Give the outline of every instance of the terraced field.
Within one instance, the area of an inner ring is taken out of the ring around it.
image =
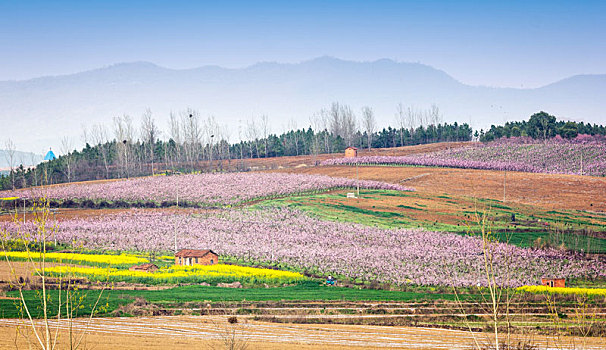
[[[500,241],[524,247],[550,246],[594,253],[606,253],[606,214],[576,210],[550,210],[520,203],[452,195],[438,195],[419,192],[398,192],[362,190],[359,198],[347,198],[346,191],[336,191],[332,193],[307,196],[295,196],[261,202],[255,206],[261,208],[268,205],[281,205],[304,210],[320,218],[335,221],[347,221],[388,228],[416,228],[421,227],[434,231],[443,231],[474,235],[479,233],[478,216],[486,213],[491,224],[489,228]]]
[[[606,213],[606,178],[575,175],[546,174],[515,172],[505,172],[490,170],[459,169],[420,167],[362,166],[357,169],[353,166],[319,166],[315,167],[280,169],[272,171],[312,174],[320,174],[340,177],[359,178],[365,180],[377,180],[405,185],[414,188],[417,192],[429,194],[478,198],[483,198],[530,205],[552,210],[582,210],[592,212]]]
[[[471,333],[465,331],[431,328],[387,327],[360,325],[310,324],[282,324],[242,319],[236,324],[229,324],[224,316],[209,316],[205,317],[187,316],[156,316],[135,318],[96,318],[89,324],[82,320],[77,320],[72,323],[51,321],[51,326],[58,326],[65,334],[70,328],[77,334],[87,330],[85,341],[86,347],[103,348],[139,349],[143,348],[156,349],[183,347],[211,348],[224,346],[226,342],[234,344],[246,344],[249,348],[273,350],[278,349],[300,349],[304,350],[333,349],[380,349],[389,348],[430,350],[441,349],[470,349],[476,340],[481,344],[488,344],[491,339],[489,335]],[[544,347],[558,343],[558,349],[574,349],[581,345],[588,350],[596,350],[603,349],[603,342],[598,338],[560,337],[535,336],[515,336],[511,339],[518,339],[522,342],[532,340],[533,345]],[[15,327],[21,324],[19,320],[0,320],[0,348],[13,347]],[[18,341],[17,345],[26,345]]]
[[[205,347],[220,346],[228,333],[250,343],[253,348],[268,349],[378,348],[443,349],[469,348],[475,336],[489,342],[490,307],[475,288],[482,283],[461,283],[456,296],[443,272],[429,282],[401,278],[398,284],[389,279],[405,268],[403,249],[412,247],[411,233],[429,232],[439,239],[420,239],[427,244],[407,268],[457,265],[430,257],[423,261],[430,251],[456,252],[462,241],[472,239],[446,234],[473,235],[479,231],[475,214],[486,212],[495,238],[522,247],[550,247],[556,249],[522,250],[528,252],[520,271],[529,271],[533,261],[562,256],[560,260],[595,259],[592,278],[576,280],[571,273],[567,285],[603,287],[605,280],[594,276],[606,248],[606,178],[424,167],[316,166],[316,156],[251,160],[259,169],[349,178],[335,187],[330,180],[319,191],[308,191],[295,180],[291,181],[293,189],[284,193],[257,186],[258,195],[239,197],[217,193],[206,198],[208,191],[202,190],[192,203],[220,203],[206,208],[177,208],[163,196],[172,196],[172,186],[198,175],[154,180],[168,184],[148,209],[92,209],[56,208],[52,212],[61,249],[92,249],[97,254],[102,251],[133,251],[155,255],[171,253],[176,242],[183,246],[215,249],[230,263],[298,270],[307,274],[305,283],[267,288],[258,283],[239,289],[194,285],[176,287],[168,285],[149,286],[133,282],[122,282],[102,297],[107,306],[94,320],[86,343],[94,347],[116,345],[129,349],[190,346]],[[591,298],[585,310],[596,326],[589,331],[590,338],[544,338],[538,333],[575,334],[586,323],[580,318],[579,300],[574,296],[559,297],[553,305],[545,295],[524,294],[509,307],[514,334],[533,334],[533,343],[544,347],[557,341],[562,349],[586,341],[585,349],[600,349],[606,325],[606,300]],[[371,151],[378,155],[404,155],[461,146],[453,143]],[[16,295],[13,290],[0,294],[0,317],[16,317]],[[346,198],[357,178],[390,182],[375,189],[362,189],[360,198]],[[0,349],[11,343],[19,320],[0,320]],[[145,207],[144,197],[130,198],[122,194],[114,199],[128,206]],[[339,288],[331,288],[319,285],[327,273],[339,277]],[[384,235],[403,238],[396,244],[386,239],[385,249],[373,254]],[[470,255],[456,255],[466,263],[479,263],[481,252]],[[17,262],[19,276],[31,275],[31,268]],[[25,290],[26,299],[35,306],[36,291]],[[249,173],[240,176],[245,188],[256,175]],[[82,288],[98,288],[93,281],[79,281]],[[116,188],[116,182],[99,182],[101,189]],[[86,302],[95,300],[96,290],[87,290]],[[86,327],[83,318],[73,321],[79,331]],[[0,224],[9,227],[10,215],[1,215]],[[264,183],[272,183],[272,173],[263,173]],[[0,278],[13,273],[0,265]],[[542,271],[523,283],[537,283]],[[388,190],[395,185],[398,189],[415,188],[416,192]],[[17,212],[28,220],[33,218],[32,212]],[[107,201],[103,189],[95,200]],[[239,323],[227,324],[226,317],[235,317]],[[460,243],[441,245],[448,238]],[[321,179],[311,175],[292,179]],[[384,270],[386,262],[394,264],[391,270]],[[56,323],[63,332],[69,325]],[[381,261],[371,256],[390,256]],[[598,253],[584,257],[579,252]],[[360,270],[347,271],[352,264]],[[427,269],[419,276],[428,277]],[[189,189],[199,185],[188,183]],[[77,241],[78,248],[69,245]]]

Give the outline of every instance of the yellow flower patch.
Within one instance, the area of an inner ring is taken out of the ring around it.
[[[534,293],[543,293],[568,294],[576,294],[595,295],[606,296],[606,288],[566,288],[560,287],[538,286],[523,286],[516,289],[527,292]]]
[[[133,271],[123,269],[91,267],[79,267],[61,266],[49,267],[45,269],[46,273],[53,275],[68,275],[85,277],[95,280],[120,281],[148,283],[218,282],[237,281],[252,283],[290,283],[306,279],[303,275],[295,272],[218,264],[217,265],[177,266],[162,268],[155,272]]]
[[[45,261],[62,262],[92,264],[97,263],[107,265],[120,265],[145,263],[149,260],[135,255],[125,255],[127,254],[115,255],[89,254],[69,253],[62,253],[48,252],[45,255]],[[22,260],[32,259],[33,260],[38,260],[42,259],[42,253],[38,252],[3,252],[9,259],[14,258]]]

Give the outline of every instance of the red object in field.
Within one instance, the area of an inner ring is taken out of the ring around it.
[[[357,157],[357,148],[353,147],[347,147],[345,150],[345,157],[348,158],[353,157]]]
[[[565,279],[563,278],[543,278],[541,279],[541,283],[543,286],[556,287],[560,287],[564,288],[565,286]]]

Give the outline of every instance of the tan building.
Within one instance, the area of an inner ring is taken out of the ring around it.
[[[543,286],[556,287],[560,287],[564,288],[565,286],[565,279],[563,278],[543,278],[541,279],[541,283]]]
[[[357,157],[357,153],[358,149],[354,147],[347,147],[345,150],[345,157],[348,158],[353,157]]]
[[[213,265],[218,263],[219,259],[218,255],[211,250],[182,249],[175,254],[175,265],[191,266],[194,265]]]

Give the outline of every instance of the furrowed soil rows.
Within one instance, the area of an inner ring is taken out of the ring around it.
[[[574,175],[544,174],[516,172],[506,172],[487,170],[389,166],[360,166],[356,172],[356,166],[318,166],[314,167],[274,170],[276,171],[327,175],[331,176],[355,178],[359,176],[360,180],[374,180],[402,184],[413,188],[420,193],[442,194],[503,200],[505,182],[505,202],[514,202],[539,206],[551,209],[574,209],[606,213],[606,178]]]
[[[96,318],[88,325],[85,319],[76,319],[73,323],[74,330],[81,333],[86,327],[89,333],[86,337],[86,347],[93,347],[97,349],[110,349],[118,346],[122,349],[137,349],[146,348],[157,349],[183,347],[214,347],[224,341],[226,334],[234,334],[237,340],[246,341],[250,348],[259,349],[338,349],[353,348],[368,349],[372,348],[431,349],[468,349],[473,343],[473,336],[470,332],[442,329],[338,325],[281,324],[244,320],[234,325],[227,324],[225,316],[162,316],[164,317],[116,318]],[[6,320],[0,320],[0,348],[15,346],[14,340],[15,326],[23,325],[21,320]],[[582,342],[577,338],[558,337],[558,344],[562,344],[561,349],[570,349],[572,344]],[[588,338],[584,349],[601,349],[603,344],[599,338]],[[556,339],[536,336],[532,343],[543,345],[553,344]],[[58,325],[66,334],[70,323],[63,320],[58,324],[52,319],[51,326]],[[488,335],[474,334],[482,341],[489,341]]]

